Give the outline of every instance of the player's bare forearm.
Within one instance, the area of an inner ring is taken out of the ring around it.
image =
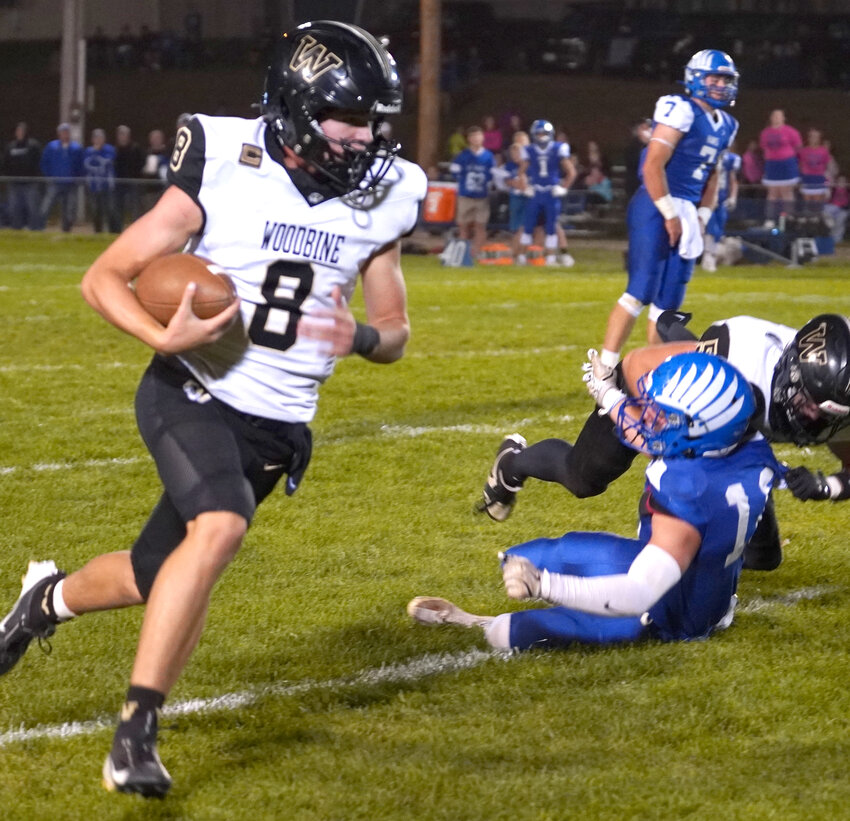
[[[624,358],[622,366],[623,375],[629,392],[632,396],[637,396],[637,383],[639,378],[659,365],[671,356],[676,354],[695,351],[697,343],[690,341],[682,341],[646,346],[632,351]]]
[[[378,331],[380,339],[374,349],[365,356],[371,361],[384,364],[393,362],[401,358],[410,335],[410,328],[406,306],[406,289],[401,268],[400,242],[389,246],[374,256],[364,268],[362,274],[363,292],[367,323]]]
[[[196,320],[203,324],[185,328],[185,311],[165,328],[141,307],[129,285],[147,264],[157,257],[180,250],[192,235],[201,229],[203,217],[199,207],[182,191],[172,187],[167,190],[154,208],[130,226],[98,257],[84,276],[81,285],[83,297],[101,316],[121,330],[135,337],[156,350],[171,353],[211,341],[219,326],[224,327],[232,317],[233,311],[229,310],[211,320]]]

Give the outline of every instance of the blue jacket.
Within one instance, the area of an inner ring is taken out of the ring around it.
[[[47,177],[83,177],[83,150],[79,143],[71,141],[67,146],[63,146],[60,140],[56,139],[48,143],[42,154],[41,161],[41,170],[43,175]]]

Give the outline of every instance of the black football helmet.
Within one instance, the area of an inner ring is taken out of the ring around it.
[[[801,328],[783,352],[774,370],[772,385],[772,400],[768,415],[769,425],[779,439],[801,445],[824,442],[840,429],[850,424],[850,319],[838,314],[822,314],[813,318]]]
[[[395,61],[381,42],[357,26],[341,22],[322,20],[303,24],[283,35],[278,42],[267,74],[261,111],[278,143],[308,161],[326,182],[342,194],[373,191],[389,169],[401,146],[386,139],[379,129],[385,115],[400,112],[402,103],[401,83]],[[367,146],[330,139],[322,130],[321,121],[335,111],[359,113],[369,117],[374,140]],[[341,150],[341,155],[331,150],[331,143]]]

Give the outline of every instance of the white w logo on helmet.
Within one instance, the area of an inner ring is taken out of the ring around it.
[[[303,39],[298,45],[289,63],[290,69],[295,72],[301,71],[306,81],[311,82],[329,70],[341,67],[344,62],[339,56],[332,52],[310,35],[305,35]]]

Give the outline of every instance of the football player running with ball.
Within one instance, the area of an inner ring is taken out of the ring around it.
[[[731,623],[745,544],[754,532],[772,486],[783,472],[765,439],[752,433],[751,420],[757,406],[753,390],[744,376],[722,358],[700,352],[672,356],[642,378],[635,398],[590,377],[590,388],[615,424],[620,441],[651,456],[640,506],[640,526],[637,540],[608,533],[570,532],[557,539],[542,538],[510,548],[503,556],[502,571],[507,595],[515,599],[538,598],[558,606],[485,617],[467,613],[443,598],[419,597],[409,602],[408,613],[417,621],[428,624],[450,623],[482,627],[491,646],[501,649],[561,646],[576,642],[602,644],[635,641],[646,638],[674,641],[704,638]]]
[[[401,111],[401,85],[395,62],[382,43],[358,27],[338,22],[320,21],[301,25],[279,40],[268,74],[259,119],[197,116],[178,131],[169,169],[170,186],[153,209],[122,233],[93,264],[82,281],[83,296],[105,319],[156,351],[135,398],[140,432],[157,465],[165,490],[132,549],[101,555],[67,577],[50,562],[32,563],[19,599],[0,627],[0,674],[12,668],[34,638],[52,635],[58,623],[86,612],[147,604],[126,700],[103,774],[107,788],[150,796],[164,796],[172,782],[157,752],[157,717],[165,699],[199,640],[214,583],[237,553],[257,506],[285,475],[287,495],[294,493],[311,457],[311,422],[320,385],[332,374],[336,358],[354,353],[380,364],[401,358],[409,335],[405,288],[400,263],[400,239],[414,228],[427,182],[421,168],[396,157],[399,146],[384,139],[380,126],[385,115]],[[143,310],[128,285],[149,262],[187,246],[194,253],[211,259],[230,274],[240,298],[216,317],[202,321],[191,312],[192,286],[188,286],[179,309],[165,328]],[[367,324],[358,324],[347,306],[360,274]]]

